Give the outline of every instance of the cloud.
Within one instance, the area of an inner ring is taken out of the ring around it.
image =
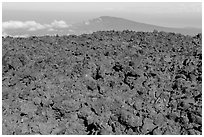
[[[44,29],[44,26],[39,23],[38,23],[34,21],[24,21],[26,22],[18,21],[10,21],[6,22],[3,22],[2,24],[2,28],[3,30],[10,29],[29,29],[31,30]]]
[[[72,32],[76,32],[74,30],[70,29],[67,31]]]
[[[7,36],[9,35],[5,32],[2,32],[2,36],[6,37]]]
[[[8,37],[6,36],[15,37],[29,37],[29,35],[28,34],[18,35],[9,35],[5,33],[1,35],[4,37]]]
[[[50,28],[47,30],[51,32],[52,31],[57,31],[55,30],[56,29]]]
[[[66,28],[70,26],[68,25],[67,25],[65,21],[61,20],[60,21],[54,20],[51,24],[52,27],[59,28]]]
[[[90,22],[89,21],[85,21],[85,25],[90,25]]]
[[[12,37],[25,37],[25,38],[30,36],[27,34],[23,34],[25,35],[12,35]]]
[[[11,29],[9,30],[14,29],[25,29],[29,31],[33,31],[45,29],[51,30],[55,28],[55,29],[60,28],[67,28],[71,25],[68,25],[65,21],[61,20],[59,21],[55,20],[49,24],[41,24],[37,22],[33,21],[14,21],[10,20],[12,21],[3,22],[2,24],[2,28],[3,32],[6,30]]]

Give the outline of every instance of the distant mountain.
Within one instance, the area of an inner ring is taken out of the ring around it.
[[[115,17],[106,16],[102,16],[98,18],[97,18],[82,22],[82,23],[73,24],[71,28],[69,28],[69,32],[67,33],[74,34],[90,33],[92,32],[102,30],[120,30],[118,31],[126,30],[143,31],[151,31],[155,30],[162,31],[179,33],[187,35],[195,35],[202,32],[202,29],[194,28],[174,28],[164,27],[148,24],[137,22],[121,18]]]
[[[57,35],[55,34],[62,35],[67,35],[71,34],[78,35],[85,33],[90,33],[98,31],[112,30],[119,31],[127,30],[140,31],[151,32],[154,30],[169,32],[180,33],[186,35],[197,35],[198,33],[202,33],[202,29],[186,27],[187,28],[174,28],[164,27],[148,24],[133,21],[121,18],[116,17],[104,16],[100,16],[102,17],[92,19],[78,23],[72,24],[67,28],[56,28],[52,30],[45,29],[41,29],[33,31],[29,31],[25,29],[18,29],[12,30],[14,29],[7,30],[7,34],[11,36],[23,36],[21,37],[27,36],[38,35],[36,36],[47,35]]]

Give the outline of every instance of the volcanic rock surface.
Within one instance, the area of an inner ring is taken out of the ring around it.
[[[32,135],[40,134],[44,135],[49,134],[61,135],[65,134],[86,135],[100,134],[125,135],[156,135],[171,134],[182,135],[189,134],[193,135],[202,134],[202,35],[199,34],[192,37],[179,34],[162,32],[137,32],[125,30],[126,31],[100,31],[90,34],[62,36],[44,36],[38,37],[34,36],[27,38],[18,38],[6,37],[2,38],[2,134],[7,135]]]

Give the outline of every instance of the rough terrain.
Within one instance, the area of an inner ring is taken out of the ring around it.
[[[174,134],[179,135],[192,134],[190,135],[202,134],[202,35],[199,34],[193,37],[179,34],[160,32],[137,32],[125,30],[127,31],[101,31],[90,34],[62,36],[47,36],[23,38],[16,38],[8,37],[2,38],[2,130],[4,135],[51,134],[59,135],[64,134],[86,134],[90,135],[95,134],[109,134],[116,135],[120,134],[129,135],[149,135]]]

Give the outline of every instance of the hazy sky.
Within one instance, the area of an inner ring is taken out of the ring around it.
[[[171,3],[163,2],[165,3],[153,2],[154,3],[149,2],[141,3],[143,2],[138,2],[134,3],[130,2],[129,3],[121,2],[116,3],[116,2],[92,3],[85,2],[85,3],[80,2],[74,3],[68,2],[70,3],[58,2],[53,2],[47,3],[43,2],[33,3],[18,3],[12,2],[14,3],[3,3],[3,10],[15,10],[42,11],[57,11],[76,12],[90,11],[95,12],[93,11],[100,12],[111,11],[118,12],[122,12],[120,11],[127,12],[139,12],[148,14],[163,13],[201,13],[201,3]]]
[[[2,4],[2,8],[3,32],[10,27],[12,28],[14,25],[20,28],[24,25],[26,27],[38,25],[39,29],[43,25],[48,27],[55,26],[61,26],[59,27],[67,26],[70,24],[104,16],[112,16],[119,17],[139,22],[151,24],[160,26],[169,27],[191,27],[202,28],[202,3],[184,2],[175,3],[171,2],[163,2],[165,3],[157,2],[152,3],[148,2],[143,3],[141,2],[98,2],[94,3],[86,2],[85,3],[79,2],[75,3],[67,2],[68,3],[62,2],[40,2],[32,3],[34,2],[22,3],[17,3],[13,2],[5,3]]]
[[[47,21],[54,20],[58,18],[63,19],[70,22],[75,22],[105,15],[121,17],[133,20],[135,21],[170,27],[201,27],[201,23],[202,7],[201,3],[188,3],[190,2],[182,3],[171,3],[163,2],[165,3],[153,2],[154,3],[147,2],[143,3],[139,2],[132,3],[130,2],[114,3],[116,2],[92,3],[85,2],[85,3],[79,2],[75,3],[53,2],[47,3],[43,2],[33,3],[19,3],[12,2],[14,3],[8,2],[10,3],[3,3],[2,7],[3,9],[3,21],[13,20],[17,20],[36,19],[36,21],[40,21],[46,22],[46,18],[48,19]],[[43,17],[40,16],[41,12]],[[23,11],[25,13],[22,15]],[[54,12],[54,14],[51,13]]]

